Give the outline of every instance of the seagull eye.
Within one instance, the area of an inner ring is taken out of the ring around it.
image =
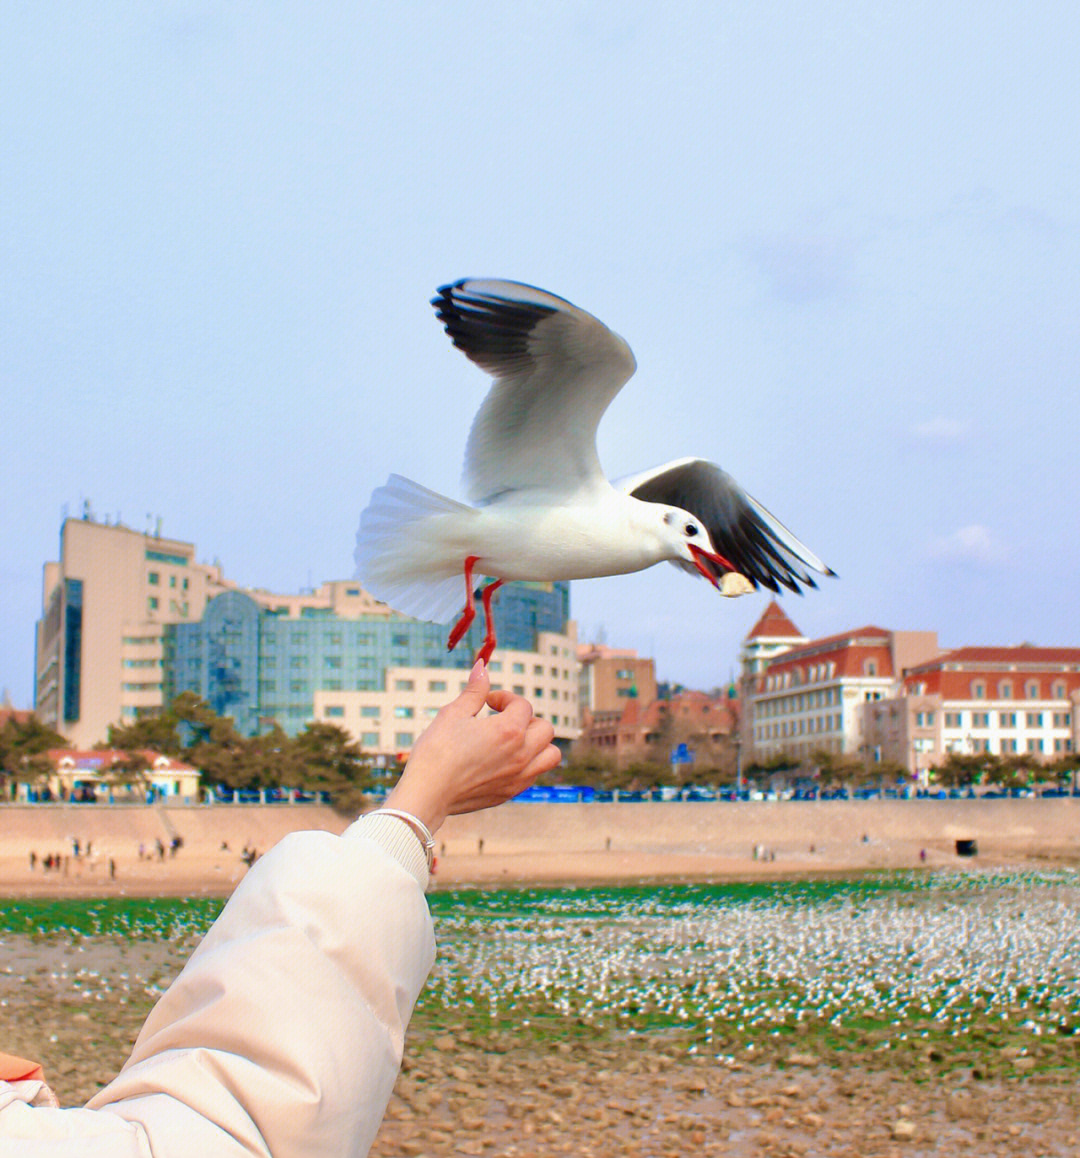
[[[698,528],[693,524],[688,523],[685,527],[685,533],[688,537],[692,537],[698,535]]]

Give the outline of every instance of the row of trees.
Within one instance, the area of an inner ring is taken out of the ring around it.
[[[620,769],[597,748],[573,756],[568,764],[547,775],[547,781],[591,785],[597,788],[639,790],[662,784],[681,786],[693,784],[718,788],[734,786],[737,774],[733,743],[721,762],[696,759],[694,764],[673,766],[653,760],[636,761]],[[987,753],[972,755],[950,753],[931,770],[932,784],[945,788],[996,787],[1004,790],[1052,784],[1068,786],[1080,772],[1080,753],[1065,754],[1052,762],[1042,763],[1032,754],[999,755]],[[766,762],[750,762],[742,770],[744,784],[765,787],[779,777],[789,781],[812,779],[822,789],[889,785],[910,779],[910,772],[901,764],[891,761],[870,762],[855,755],[818,750],[804,763],[779,755]]]
[[[127,755],[108,769],[107,778],[115,784],[137,783],[146,772],[146,759],[138,754],[146,750],[179,758],[201,770],[206,786],[220,784],[236,789],[286,787],[329,794],[336,807],[346,811],[358,810],[363,796],[376,782],[372,761],[341,727],[322,722],[312,722],[294,738],[278,727],[253,738],[239,735],[231,718],[219,716],[207,703],[192,693],[181,693],[163,713],[125,725],[110,727],[104,748],[116,749]],[[68,746],[63,737],[31,718],[18,724],[11,718],[0,731],[0,768],[14,781],[40,783],[54,770],[45,753],[48,749]]]

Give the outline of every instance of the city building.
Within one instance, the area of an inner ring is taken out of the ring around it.
[[[744,640],[740,658],[739,700],[741,705],[738,740],[743,753],[752,753],[754,742],[754,696],[758,680],[771,659],[795,646],[809,642],[776,601],[772,598]]]
[[[377,731],[360,711],[385,710],[387,719],[420,719],[434,704],[416,698],[394,699],[397,682],[412,680],[415,688],[437,687],[446,671],[467,671],[482,640],[481,616],[452,654],[446,651],[447,626],[409,620],[373,598],[354,581],[336,580],[297,595],[242,588],[224,578],[220,566],[197,563],[193,544],[96,521],[88,513],[82,518],[63,521],[59,560],[44,565],[42,616],[37,625],[35,705],[40,719],[82,750],[106,740],[109,727],[159,713],[180,691],[195,692],[221,714],[232,716],[240,733],[251,736],[279,725],[291,736],[315,719],[348,720],[355,706],[358,739]],[[567,744],[578,735],[578,665],[567,583],[512,583],[497,591],[492,604],[500,646],[493,656],[492,677],[505,664],[508,686],[523,688],[555,725],[557,742]],[[397,741],[422,729],[416,725],[379,729],[379,752],[385,756],[409,750]],[[457,684],[447,676],[447,691],[456,695]],[[394,717],[397,707],[414,715]]]
[[[23,783],[17,787],[23,801],[39,795],[45,786],[52,799],[86,802],[145,802],[148,797],[198,804],[201,799],[199,770],[177,758],[149,751],[131,754],[113,749],[82,750],[63,748],[47,750],[46,755],[53,769],[43,785]],[[117,765],[125,766],[121,774]]]
[[[752,716],[750,752],[744,751],[744,760],[763,762],[780,755],[808,764],[816,751],[861,755],[873,759],[859,706],[891,698],[905,671],[940,655],[936,632],[899,632],[868,625],[851,631],[792,645],[768,658],[760,671],[744,677],[751,690],[748,700]]]
[[[1080,738],[1077,714],[1080,703],[1080,648],[1044,648],[1023,645],[1011,647],[968,647],[953,650],[907,668],[891,696],[864,709],[864,741],[875,758],[901,763],[925,781],[928,769],[951,753],[989,753],[1004,757],[1023,754],[1045,763],[1076,752]]]
[[[66,737],[76,748],[89,748],[106,738],[109,724],[130,723],[141,715],[159,713],[163,704],[163,638],[165,625],[199,619],[209,601],[227,587],[218,567],[196,563],[194,545],[93,520],[88,510],[81,519],[66,518],[61,527],[59,560],[44,564],[42,615],[36,626],[35,709],[42,722]]]
[[[590,749],[609,759],[616,769],[622,770],[636,763],[670,764],[673,752],[681,745],[688,768],[713,770],[729,764],[734,771],[735,752],[733,743],[738,722],[737,701],[726,695],[712,695],[699,691],[683,690],[668,698],[646,701],[633,697],[626,699],[618,712],[585,713],[581,737],[574,751],[583,754]]]
[[[399,761],[406,756],[418,735],[443,706],[466,686],[468,672],[464,663],[448,667],[387,665],[381,686],[351,690],[320,689],[314,693],[314,718],[320,721],[335,724],[348,731],[364,750]],[[537,717],[548,720],[555,730],[555,744],[565,750],[580,735],[575,626],[571,620],[563,632],[539,632],[530,649],[497,648],[488,666],[492,690],[508,690],[528,698]],[[445,649],[445,628],[441,628],[440,645]],[[473,652],[465,652],[470,664]]]
[[[577,658],[580,664],[580,682],[579,701],[583,714],[621,714],[627,700],[632,698],[649,704],[658,697],[654,658],[639,657],[634,649],[615,649],[599,643],[585,643],[577,647]]]
[[[218,714],[232,717],[242,735],[252,736],[277,726],[293,736],[314,719],[338,724],[375,755],[395,759],[405,755],[434,712],[460,691],[482,640],[483,626],[477,621],[453,652],[446,652],[447,626],[410,620],[373,601],[355,581],[333,581],[304,596],[284,597],[258,590],[224,592],[209,602],[200,622],[170,625],[165,637],[166,699],[189,690],[206,700]],[[576,636],[569,612],[568,584],[516,583],[502,587],[491,602],[499,641],[490,666],[492,683],[529,695],[536,711],[554,724],[557,741],[567,744],[578,735]]]

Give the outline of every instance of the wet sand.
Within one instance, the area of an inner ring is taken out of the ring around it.
[[[528,1158],[556,1155],[676,1158],[697,1154],[749,1158],[948,1158],[972,1152],[992,1158],[1073,1158],[1080,1150],[1080,1093],[1073,1073],[1024,1071],[1006,1059],[991,1076],[949,1057],[918,1057],[909,1068],[882,1066],[871,1053],[842,1064],[785,1045],[760,1060],[691,1055],[677,1039],[612,1034],[595,1041],[573,1036],[571,1026],[542,1040],[502,1030],[472,1037],[465,1026],[428,1013],[416,1017],[407,1037],[405,1062],[373,1150],[374,1158],[448,1158],[453,1155]],[[155,997],[181,967],[192,946],[83,938],[77,945],[6,938],[0,979],[0,1025],[5,1049],[40,1060],[63,1105],[81,1105],[120,1067]]]

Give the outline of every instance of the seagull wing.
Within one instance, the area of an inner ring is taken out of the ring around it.
[[[504,281],[468,279],[440,288],[432,304],[455,346],[496,379],[473,422],[466,449],[465,488],[470,501],[482,505],[510,491],[528,488],[569,494],[603,476],[596,451],[595,431],[607,406],[636,369],[629,345],[595,318],[565,300],[530,286]]]
[[[730,561],[755,587],[763,586],[778,592],[780,583],[800,594],[799,584],[817,587],[807,568],[832,577],[835,573],[762,506],[742,490],[736,482],[716,465],[697,458],[684,458],[618,481],[615,486],[639,500],[675,506],[695,516],[706,527],[716,551]]]

